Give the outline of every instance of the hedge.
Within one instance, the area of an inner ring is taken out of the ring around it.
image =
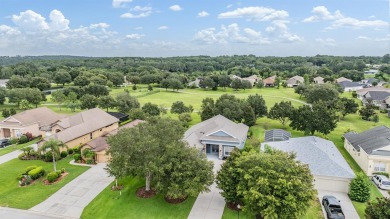
[[[45,171],[42,166],[40,166],[36,168],[29,171],[28,174],[33,180],[35,180],[39,178],[45,174]]]
[[[27,173],[32,170],[37,168],[39,166],[30,166],[26,168],[24,172],[25,174],[29,174]]]
[[[53,182],[61,176],[61,170],[59,170],[55,172],[54,171],[49,173],[47,176],[47,180],[51,183]]]

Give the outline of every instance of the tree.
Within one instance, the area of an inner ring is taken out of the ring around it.
[[[358,105],[353,99],[351,99],[343,97],[344,98],[340,98],[341,104],[342,102],[342,106],[341,113],[343,118],[348,114],[353,114],[357,112],[359,106]]]
[[[39,152],[50,150],[53,158],[53,162],[54,172],[56,171],[56,162],[55,158],[60,156],[60,148],[68,147],[64,144],[64,143],[55,139],[52,138],[47,141],[40,147],[38,149],[38,153],[41,153]]]
[[[109,108],[114,108],[116,107],[116,103],[115,99],[111,96],[109,95],[105,95],[107,96],[102,96],[98,98],[98,106],[104,109],[108,112]]]
[[[54,75],[54,79],[55,83],[60,84],[64,85],[63,86],[67,83],[69,83],[73,80],[70,79],[72,79],[70,74],[64,70],[60,70]]]
[[[231,83],[231,88],[232,86],[233,90],[237,90],[236,91],[242,88],[242,83],[241,79],[236,78],[234,79],[233,79]]]
[[[227,75],[219,75],[218,78],[218,86],[223,87],[225,91],[226,87],[229,87],[231,83],[231,80],[229,76]]]
[[[153,104],[149,102],[145,104],[141,107],[142,111],[151,116],[156,116],[160,115],[160,109],[158,105],[157,104]]]
[[[243,102],[242,104],[242,108],[243,116],[242,114],[243,119],[243,123],[247,125],[247,126],[251,126],[255,125],[256,121],[256,117],[253,109],[249,103],[247,102]]]
[[[367,219],[385,219],[390,218],[390,198],[386,198],[384,197],[382,198],[376,198],[376,200],[374,201],[369,201],[367,207],[365,211],[365,215]]]
[[[180,80],[173,78],[175,79],[169,79],[170,89],[171,87],[173,91],[174,90],[176,89],[178,91],[179,89],[183,89],[184,88],[183,84]]]
[[[2,111],[2,115],[5,119],[6,118],[10,116],[10,111],[6,108],[7,109],[3,109]]]
[[[26,88],[30,86],[30,83],[28,79],[18,75],[14,75],[6,82],[6,86],[8,89],[19,88]]]
[[[141,110],[143,109],[138,108],[134,108],[130,110],[129,115],[129,119],[132,120],[137,120],[135,119],[143,120],[147,119],[148,115],[143,111]]]
[[[356,176],[351,182],[350,185],[350,189],[349,194],[348,194],[351,199],[351,200],[359,202],[365,202],[369,200],[370,196],[370,188],[371,184],[365,174],[361,172],[359,172]]]
[[[132,109],[136,108],[140,108],[140,105],[136,97],[130,96],[130,94],[126,92],[124,92],[119,94],[118,94],[116,98],[116,106],[119,112],[126,113],[127,113]]]
[[[284,127],[291,116],[294,109],[290,101],[282,101],[279,103],[275,103],[275,104],[270,110],[268,113],[268,118],[276,120],[278,120],[282,123],[283,127]]]
[[[137,87],[135,83],[132,87],[133,92],[134,91],[137,90]]]
[[[98,98],[95,97],[95,96],[88,94],[83,95],[80,99],[80,108],[83,109],[90,109],[95,108],[98,104]]]
[[[244,90],[247,89],[252,89],[252,85],[250,81],[246,80],[242,80],[241,82],[241,86]]]
[[[294,92],[300,95],[300,100],[303,94],[304,95],[305,92],[308,88],[308,86],[304,84],[300,84],[294,88]]]
[[[339,94],[339,92],[331,85],[317,85],[313,86],[307,87],[309,88],[305,90],[304,95],[306,98],[308,103],[314,103],[314,102],[322,100],[323,101],[332,101],[337,99]]]
[[[75,86],[79,86],[81,87],[86,86],[90,84],[90,80],[87,76],[81,75],[80,75],[76,77],[73,82]]]
[[[190,121],[191,123],[192,119],[191,114],[189,113],[181,113],[183,114],[179,114],[179,121],[181,121],[182,122],[184,127],[188,128],[189,124]]]
[[[153,91],[153,88],[149,83],[148,87],[148,91]]]
[[[97,97],[109,95],[109,92],[106,86],[97,84],[90,84],[82,88],[84,94],[89,94],[94,96]]]
[[[123,84],[124,82],[124,77],[123,73],[119,72],[113,72],[106,75],[108,76],[108,80],[112,82],[114,86],[119,86]]]
[[[201,120],[204,121],[215,116],[214,111],[215,106],[214,101],[214,99],[207,97],[202,100],[201,110],[200,112]]]
[[[254,95],[249,95],[247,102],[249,103],[253,110],[256,118],[265,116],[267,113],[267,107],[265,101],[261,95],[256,94]]]
[[[36,109],[42,100],[43,100],[42,93],[39,89],[35,88],[25,88],[26,95],[25,99],[31,104],[35,105]]]
[[[6,99],[7,94],[7,90],[4,88],[0,88],[0,104],[3,105]]]
[[[191,113],[193,111],[193,107],[191,105],[187,106],[185,106],[185,104],[181,101],[177,101],[172,104],[170,112],[172,113],[179,114],[185,113],[187,112]]]
[[[30,87],[33,88],[37,88],[41,91],[48,89],[52,86],[51,85],[48,79],[43,77],[32,77],[30,80]]]
[[[213,86],[217,86],[216,85],[214,81],[211,77],[207,77],[203,78],[201,81],[200,79],[199,86],[199,87],[204,88],[210,88],[208,89],[215,87]]]
[[[376,113],[374,109],[374,105],[370,103],[367,103],[366,105],[362,107],[359,111],[359,113],[362,119],[365,120],[370,121],[371,117],[373,117]]]
[[[170,86],[170,80],[168,79],[163,79],[160,83],[160,87],[167,89],[166,90],[167,92],[167,90]]]
[[[127,79],[133,84],[135,84],[135,85],[140,83],[140,77],[136,76],[131,76]]]
[[[66,98],[65,103],[66,103],[66,107],[70,109],[73,113],[77,107],[78,108],[80,105],[79,100],[77,98],[77,94],[74,92],[70,92]]]
[[[216,101],[214,109],[213,108],[214,115],[216,115],[220,114],[229,119],[237,122],[241,122],[243,117],[243,113],[241,105],[243,101],[237,98],[233,95],[226,94],[222,94]]]
[[[66,101],[66,97],[62,90],[58,90],[56,91],[55,91],[51,93],[51,97],[52,101],[57,102],[60,109],[61,112],[62,103]]]

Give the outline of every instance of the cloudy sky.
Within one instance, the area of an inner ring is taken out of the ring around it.
[[[382,56],[390,51],[390,30],[389,26],[390,14],[389,0],[265,0],[244,0],[240,1],[226,0],[0,0],[0,55],[72,55],[95,56],[151,56],[155,57],[197,55],[233,55],[252,54],[260,56],[285,56],[298,55],[309,56],[318,54],[335,55],[373,55]]]

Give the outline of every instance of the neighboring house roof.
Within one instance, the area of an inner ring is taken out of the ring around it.
[[[313,78],[313,81],[317,83],[324,83],[324,78],[320,76],[316,76],[318,77]]]
[[[6,87],[6,85],[9,80],[10,79],[0,79],[0,87]]]
[[[6,118],[0,122],[0,126],[13,126],[11,127],[20,126],[24,126],[32,124],[38,123],[39,127],[49,125],[56,122],[64,117],[63,115],[60,115],[54,112],[48,108],[46,107],[39,107],[41,108],[37,108],[24,111],[11,116],[7,118]]]
[[[266,84],[274,84],[276,79],[276,75],[269,77],[263,80],[263,83]]]
[[[119,122],[118,119],[110,115],[104,111],[98,108],[87,110],[60,120],[57,124],[58,125],[64,128],[64,130],[48,137],[49,138],[54,138],[60,140],[65,143],[94,131],[105,127],[113,124]]]
[[[342,87],[344,88],[355,87],[362,87],[362,85],[360,83],[356,82],[346,81],[341,82],[337,83]]]
[[[304,83],[304,78],[300,76],[295,76],[290,78],[285,82],[288,84],[292,84],[294,85],[300,83]]]
[[[126,128],[130,128],[134,127],[140,123],[145,122],[145,121],[137,119],[118,128],[104,135],[105,136],[98,137],[86,143],[86,145],[89,145],[92,149],[92,151],[99,152],[105,150],[109,147],[109,144],[107,142],[107,137],[110,136],[115,135],[117,134],[119,130]]]
[[[291,135],[291,133],[281,129],[273,129],[271,130],[266,130],[265,133],[264,141],[266,142],[273,141],[285,141],[290,139]]]
[[[336,83],[339,83],[347,81],[352,82],[352,80],[344,77],[341,77],[336,79]]]
[[[386,126],[379,126],[360,133],[350,132],[344,134],[345,139],[349,141],[356,150],[360,151],[360,148],[364,150],[367,154],[372,154],[373,152],[374,151],[379,149],[390,145],[390,128]]]
[[[242,80],[246,80],[250,82],[252,85],[252,86],[257,82],[261,80],[261,78],[256,75],[254,75],[244,78],[242,78]]]
[[[240,123],[238,124],[232,121],[221,115],[218,115],[195,125],[190,128],[186,131],[183,138],[187,141],[190,146],[194,146],[198,148],[203,148],[201,141],[205,140],[233,142],[240,143],[246,140],[247,134],[249,127],[244,124]],[[212,134],[220,132],[220,131],[224,132],[227,136],[217,136]]]
[[[333,142],[318,137],[312,136],[306,136],[308,137],[291,138],[287,141],[271,142],[262,143],[261,145],[263,149],[265,145],[269,145],[273,148],[288,152],[292,152],[296,154],[296,158],[304,164],[308,164],[312,174],[318,176],[327,176],[344,178],[348,178],[350,179],[355,177],[355,174],[336,147]]]
[[[390,96],[390,92],[382,91],[368,91],[364,96],[365,98],[369,98],[373,100],[382,101],[389,97]]]
[[[361,96],[365,95],[368,91],[386,91],[390,93],[390,89],[382,87],[372,87],[368,88],[360,89],[356,91],[357,93],[357,95]]]
[[[106,112],[109,114],[120,120],[120,122],[121,122],[125,121],[129,119],[129,115],[127,114],[126,114],[119,112]]]

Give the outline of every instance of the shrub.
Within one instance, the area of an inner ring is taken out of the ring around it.
[[[62,168],[61,171],[61,173],[65,173],[65,168]]]
[[[49,151],[45,153],[45,161],[48,162],[52,162],[53,160],[53,156],[51,151]]]
[[[39,178],[45,174],[45,169],[44,171],[43,167],[40,166],[34,169],[29,171],[28,174],[31,178],[32,179],[34,180]]]
[[[18,157],[20,160],[24,160],[24,158],[25,154],[22,153],[18,155]]]
[[[68,152],[66,151],[62,151],[60,155],[62,159],[63,158],[64,158],[68,156]]]
[[[24,173],[27,174],[28,174],[28,172],[38,167],[36,166],[30,166],[26,168],[25,169]]]
[[[30,184],[32,180],[30,176],[28,175],[23,175],[19,182],[19,185],[23,186],[28,185]]]
[[[47,176],[47,180],[51,183],[55,181],[59,176],[56,172],[52,171],[54,172],[50,172]]]
[[[364,173],[361,172],[357,174],[356,178],[353,179],[350,184],[350,189],[349,196],[351,199],[351,200],[359,202],[365,202],[369,200],[370,196],[370,185],[371,185],[367,177]]]
[[[73,148],[73,152],[77,154],[80,154],[80,147],[76,146]]]
[[[81,160],[81,155],[77,153],[73,155],[73,157],[76,162]]]
[[[66,151],[68,151],[68,154],[73,154],[73,152],[74,152],[72,148],[70,148]]]
[[[357,92],[355,91],[352,92],[352,97],[355,98],[357,98]]]
[[[389,178],[389,174],[386,172],[374,172],[373,175],[382,175],[387,177],[388,178]]]
[[[18,139],[14,137],[10,138],[10,143],[13,144],[14,144],[18,143]]]
[[[92,159],[87,159],[86,162],[88,164],[94,164],[94,160]]]
[[[23,174],[21,174],[17,176],[16,178],[19,182],[25,175]]]
[[[27,143],[29,141],[27,136],[26,135],[22,135],[19,139],[18,143],[20,144]]]
[[[57,170],[56,172],[58,176],[58,178],[61,174],[61,170]]]
[[[390,206],[390,199],[388,198],[377,198],[376,201],[372,202],[368,202],[368,205],[365,211],[365,215],[367,219],[375,219],[386,218],[390,218],[390,210],[389,212]]]

